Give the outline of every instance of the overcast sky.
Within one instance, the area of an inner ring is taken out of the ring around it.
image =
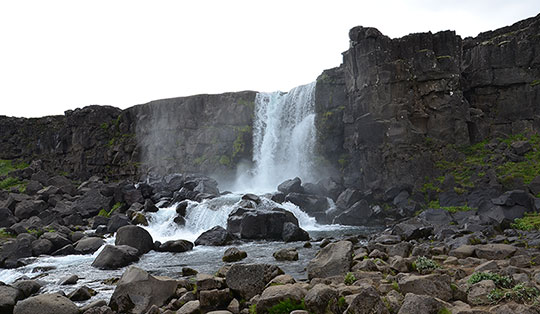
[[[148,1],[124,0],[91,1],[20,0],[0,2],[0,115],[32,117],[62,113],[66,110],[93,104],[110,105],[123,108],[157,99],[198,94],[245,90],[268,91],[287,91],[296,86],[314,81],[323,70],[341,64],[341,53],[348,48],[348,30],[357,25],[376,27],[389,37],[400,37],[409,33],[452,29],[464,37],[505,26],[540,13],[540,0],[440,1],[417,0],[403,1],[342,1],[338,0],[238,1],[231,0],[205,1]]]

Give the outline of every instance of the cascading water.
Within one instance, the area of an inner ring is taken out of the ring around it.
[[[255,100],[255,118],[253,128],[253,159],[255,163],[251,178],[242,177],[239,181],[240,189],[255,189],[259,191],[274,191],[280,182],[297,176],[306,181],[314,180],[313,171],[313,154],[315,145],[314,104],[315,82],[297,87],[286,93],[281,92],[263,93],[258,93]]]

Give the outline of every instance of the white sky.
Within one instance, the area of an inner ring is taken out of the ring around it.
[[[464,37],[505,26],[540,13],[540,0],[477,0],[433,1],[424,0],[392,1],[329,0],[247,1],[224,0],[212,1],[162,0],[148,1],[126,0],[61,1],[53,0],[0,0],[0,115],[34,117],[62,113],[66,110],[93,104],[110,105],[123,108],[157,99],[197,94],[247,90],[265,91],[288,90],[298,85],[312,82],[325,69],[341,64],[341,53],[348,48],[348,30],[357,25],[376,27],[389,37],[400,37],[412,32],[437,31],[451,29]]]

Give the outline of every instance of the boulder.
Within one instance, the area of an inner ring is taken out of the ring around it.
[[[449,276],[436,274],[431,274],[427,275],[406,275],[402,276],[398,279],[398,283],[401,293],[411,293],[421,295],[427,295],[447,301],[452,298],[451,280]]]
[[[63,247],[51,253],[52,256],[64,256],[68,255],[81,254],[80,252],[76,250],[72,244],[68,244]]]
[[[218,246],[223,246],[229,244],[234,240],[234,236],[224,228],[220,226],[216,226],[211,229],[204,232],[195,240],[195,245]]]
[[[273,256],[276,260],[281,261],[294,261],[298,260],[298,253],[296,249],[294,248],[285,248],[277,251],[273,253]]]
[[[190,201],[184,200],[180,202],[176,205],[176,209],[177,214],[183,217],[186,215],[186,211]]]
[[[217,289],[200,291],[199,296],[200,307],[203,312],[208,312],[213,310],[226,309],[230,302],[232,301],[233,297],[230,289],[226,288],[221,290]]]
[[[309,233],[301,228],[297,225],[291,222],[285,222],[283,226],[282,236],[282,240],[285,242],[307,241],[310,239],[309,234]]]
[[[39,238],[42,239],[49,240],[53,245],[53,250],[57,250],[66,246],[67,245],[71,244],[71,242],[64,234],[57,232],[46,232]]]
[[[15,305],[17,301],[23,299],[25,296],[21,290],[15,287],[14,287],[0,283],[0,313],[12,313]]]
[[[316,278],[322,278],[343,275],[350,271],[352,260],[353,246],[350,241],[338,241],[340,242],[330,243],[319,251],[314,259],[310,261],[307,267],[308,277],[309,279]]]
[[[101,269],[117,269],[128,265],[139,260],[139,251],[135,248],[125,245],[120,245],[116,246],[110,245],[106,245],[93,262],[91,266]]]
[[[347,209],[357,202],[360,201],[363,195],[360,191],[350,188],[348,188],[340,194],[336,201],[336,206],[339,208],[343,209]]]
[[[298,221],[292,212],[279,208],[274,208],[270,210],[256,210],[240,208],[231,213],[228,218],[227,225],[227,231],[234,233],[238,232],[241,238],[246,239],[282,240],[284,224],[290,222],[297,226],[298,226]]]
[[[301,179],[297,177],[293,178],[295,179],[290,179],[285,181],[278,185],[278,191],[284,193],[284,194],[295,193],[303,193],[303,189],[301,185]]]
[[[14,216],[15,216],[19,219],[24,219],[28,218],[32,216],[37,216],[48,207],[46,203],[42,200],[24,200],[16,205],[14,212]]]
[[[143,228],[138,226],[128,225],[129,226],[124,226],[118,229],[115,241],[115,245],[125,245],[130,246],[137,249],[140,255],[144,254],[148,252],[154,248],[154,243],[152,238],[148,231]]]
[[[159,210],[155,205],[150,199],[147,199],[144,204],[144,212],[158,212]]]
[[[72,275],[68,277],[66,277],[61,279],[58,284],[61,285],[72,285],[76,284],[79,279],[80,278],[76,275]]]
[[[445,308],[445,304],[441,301],[431,296],[427,295],[419,295],[411,293],[407,293],[403,301],[403,304],[399,310],[398,314],[421,313],[442,313],[441,309]]]
[[[496,287],[495,283],[491,280],[483,280],[472,285],[468,291],[467,296],[467,302],[472,305],[486,305],[492,303],[488,296],[492,290],[493,291]]]
[[[36,296],[28,298],[17,303],[14,309],[13,314],[34,314],[39,313],[70,314],[79,314],[79,310],[77,306],[70,300],[64,296],[57,293],[50,294],[43,294]]]
[[[374,212],[366,200],[363,199],[353,204],[348,210],[343,211],[334,218],[333,223],[336,223],[346,225],[363,225],[373,223],[377,223],[373,219]]]
[[[113,233],[118,231],[121,227],[130,225],[130,219],[125,215],[121,214],[117,214],[117,215],[112,216],[107,224],[107,232],[109,233]]]
[[[475,246],[469,245],[462,245],[454,249],[450,250],[449,255],[461,259],[473,256],[473,255],[475,251]]]
[[[223,256],[222,259],[224,262],[234,262],[239,261],[247,257],[247,253],[244,251],[239,250],[238,248],[232,247],[230,248],[229,248],[225,251]]]
[[[304,299],[306,307],[309,311],[315,314],[324,314],[328,312],[333,313],[337,313],[337,306],[338,294],[337,290],[329,286],[322,284],[316,284],[313,288],[308,291]]]
[[[73,291],[67,295],[68,298],[73,301],[84,301],[89,300],[92,296],[96,294],[96,292],[92,289],[91,289],[86,286],[82,286]]]
[[[169,240],[171,241],[167,241],[159,246],[159,251],[164,252],[172,252],[176,253],[185,252],[193,249],[193,243],[189,241],[185,240]]]
[[[312,216],[316,213],[324,213],[328,207],[328,203],[327,198],[323,196],[306,194],[300,193],[294,193],[294,192],[286,195],[285,201],[291,202],[301,208],[305,212]]]
[[[42,285],[38,282],[34,280],[19,280],[12,284],[14,285],[12,286],[20,290],[23,295],[24,298],[30,297],[32,295],[36,293],[41,289]]]
[[[174,296],[178,285],[177,281],[169,278],[161,277],[155,277],[149,274],[145,270],[132,266],[126,270],[117,284],[109,303],[110,308],[114,311],[120,312],[139,313],[145,313],[154,305],[161,307],[170,299]]]
[[[364,314],[378,313],[379,314],[389,314],[389,312],[376,290],[371,286],[366,288],[362,287],[359,293],[355,295],[345,312],[347,313]]]
[[[490,260],[499,260],[508,258],[512,256],[517,250],[517,248],[511,245],[496,243],[491,244],[479,245],[475,246],[475,254],[478,258],[482,258]]]
[[[96,216],[102,209],[109,211],[113,202],[113,197],[111,196],[108,197],[101,194],[99,190],[95,189],[91,189],[86,191],[83,195],[74,202],[72,207],[74,211],[80,214],[84,218],[88,218]]]
[[[226,277],[226,283],[228,287],[244,299],[249,300],[254,296],[263,292],[264,288],[272,279],[284,272],[278,267],[274,265],[264,264],[233,264],[227,272]]]
[[[35,242],[35,237],[28,234],[21,234],[15,239],[10,241],[3,244],[0,250],[0,268],[13,268],[21,266],[19,259],[32,256],[32,249],[31,245],[34,240]]]
[[[92,254],[105,244],[105,242],[103,239],[96,237],[87,237],[78,241],[75,246],[75,249],[83,254]]]
[[[9,227],[19,221],[13,214],[11,210],[5,207],[0,207],[0,228]]]
[[[284,285],[277,285],[271,286],[265,289],[260,296],[257,301],[257,306],[256,308],[258,313],[266,313],[271,307],[276,305],[282,301],[289,300],[292,302],[299,304],[301,303],[307,293],[307,291],[303,288],[301,284],[286,284]]]
[[[52,242],[46,239],[38,239],[34,241],[33,241],[31,245],[32,253],[33,256],[39,256],[44,254],[47,255],[51,254],[53,251],[53,246]]]
[[[395,225],[392,230],[392,234],[400,236],[402,240],[408,241],[427,237],[433,234],[433,226],[422,219],[415,217],[416,218],[411,218],[405,221]]]
[[[193,300],[185,303],[176,313],[177,314],[196,314],[200,313],[200,301],[198,300]]]

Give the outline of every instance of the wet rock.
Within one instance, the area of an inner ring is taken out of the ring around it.
[[[82,286],[67,295],[68,298],[73,301],[84,301],[89,299],[94,295],[97,293],[92,289],[91,289],[86,286]]]
[[[52,256],[61,256],[72,255],[81,254],[81,252],[77,251],[73,245],[71,244],[69,244],[51,253]]]
[[[247,257],[247,253],[244,251],[239,250],[238,248],[232,247],[230,248],[229,248],[225,251],[223,256],[222,259],[224,262],[234,262],[239,261]]]
[[[340,242],[330,243],[319,251],[314,259],[310,261],[307,267],[308,277],[309,279],[323,277],[321,278],[341,275],[345,275],[350,270],[352,262],[353,244],[349,241],[338,241]]]
[[[167,278],[161,277],[157,278],[149,274],[145,271],[137,267],[131,266],[125,271],[117,285],[113,294],[111,297],[109,305],[113,311],[121,312],[140,313],[144,313],[154,305],[160,307],[164,305],[170,298],[174,296],[178,285],[177,281]]]
[[[278,267],[274,265],[262,264],[233,264],[226,275],[226,283],[228,287],[243,298],[247,300],[258,294],[262,293],[266,285],[275,277],[283,273],[283,271]]]
[[[48,255],[52,253],[54,248],[52,242],[46,239],[39,239],[34,241],[33,241],[31,245],[32,247],[32,255],[34,256],[38,256],[44,254]]]
[[[164,252],[174,252],[176,253],[185,252],[193,249],[193,243],[189,241],[185,240],[172,240],[164,243],[159,246],[159,251]]]
[[[106,245],[104,249],[100,253],[93,262],[91,266],[101,269],[117,269],[128,265],[139,260],[139,251],[135,248],[125,245],[111,246],[113,245]]]
[[[303,193],[303,189],[301,185],[301,181],[300,178],[296,177],[294,179],[290,179],[285,181],[278,185],[278,191],[284,193],[284,194],[295,193]]]
[[[348,188],[340,194],[336,201],[336,205],[340,208],[345,209],[349,208],[354,204],[359,201],[360,201],[363,195],[360,191],[354,189]]]
[[[187,208],[189,204],[190,203],[186,200],[182,200],[184,201],[179,202],[176,206],[175,212],[176,210],[177,214],[183,217],[185,217]]]
[[[43,294],[36,296],[28,298],[17,303],[14,309],[13,314],[29,314],[44,313],[67,314],[78,314],[79,312],[78,307],[70,300],[64,296],[56,293],[51,294]]]
[[[14,285],[12,286],[20,290],[24,297],[25,298],[29,297],[34,294],[38,292],[41,289],[42,285],[38,282],[34,280],[19,280],[12,284]]]
[[[53,245],[53,250],[57,250],[67,245],[71,244],[71,241],[67,239],[67,237],[63,234],[56,232],[46,232],[39,238],[42,239],[49,240]]]
[[[72,285],[76,284],[79,278],[77,275],[71,275],[70,277],[64,278],[59,281],[59,285]]]
[[[279,208],[275,208],[271,210],[256,210],[240,208],[231,213],[228,218],[227,225],[227,230],[232,233],[239,233],[241,238],[246,239],[282,240],[284,224],[288,222],[298,226],[298,221],[292,213],[286,210]]]
[[[220,226],[216,226],[211,229],[204,232],[195,240],[195,245],[219,246],[223,246],[229,244],[234,240],[234,236],[224,228]]]
[[[306,241],[310,240],[309,239],[309,233],[306,231],[302,229],[297,225],[291,222],[287,222],[283,224],[282,239],[285,242]]]
[[[280,261],[294,261],[298,260],[298,253],[295,248],[284,248],[273,253],[273,257],[277,260]]]
[[[143,228],[138,226],[128,225],[129,226],[124,226],[118,229],[116,236],[115,245],[125,245],[130,246],[137,249],[140,255],[144,254],[148,252],[154,248],[154,243],[152,238],[148,231]]]
[[[198,274],[198,271],[189,267],[183,267],[182,270],[182,276],[193,276]]]

